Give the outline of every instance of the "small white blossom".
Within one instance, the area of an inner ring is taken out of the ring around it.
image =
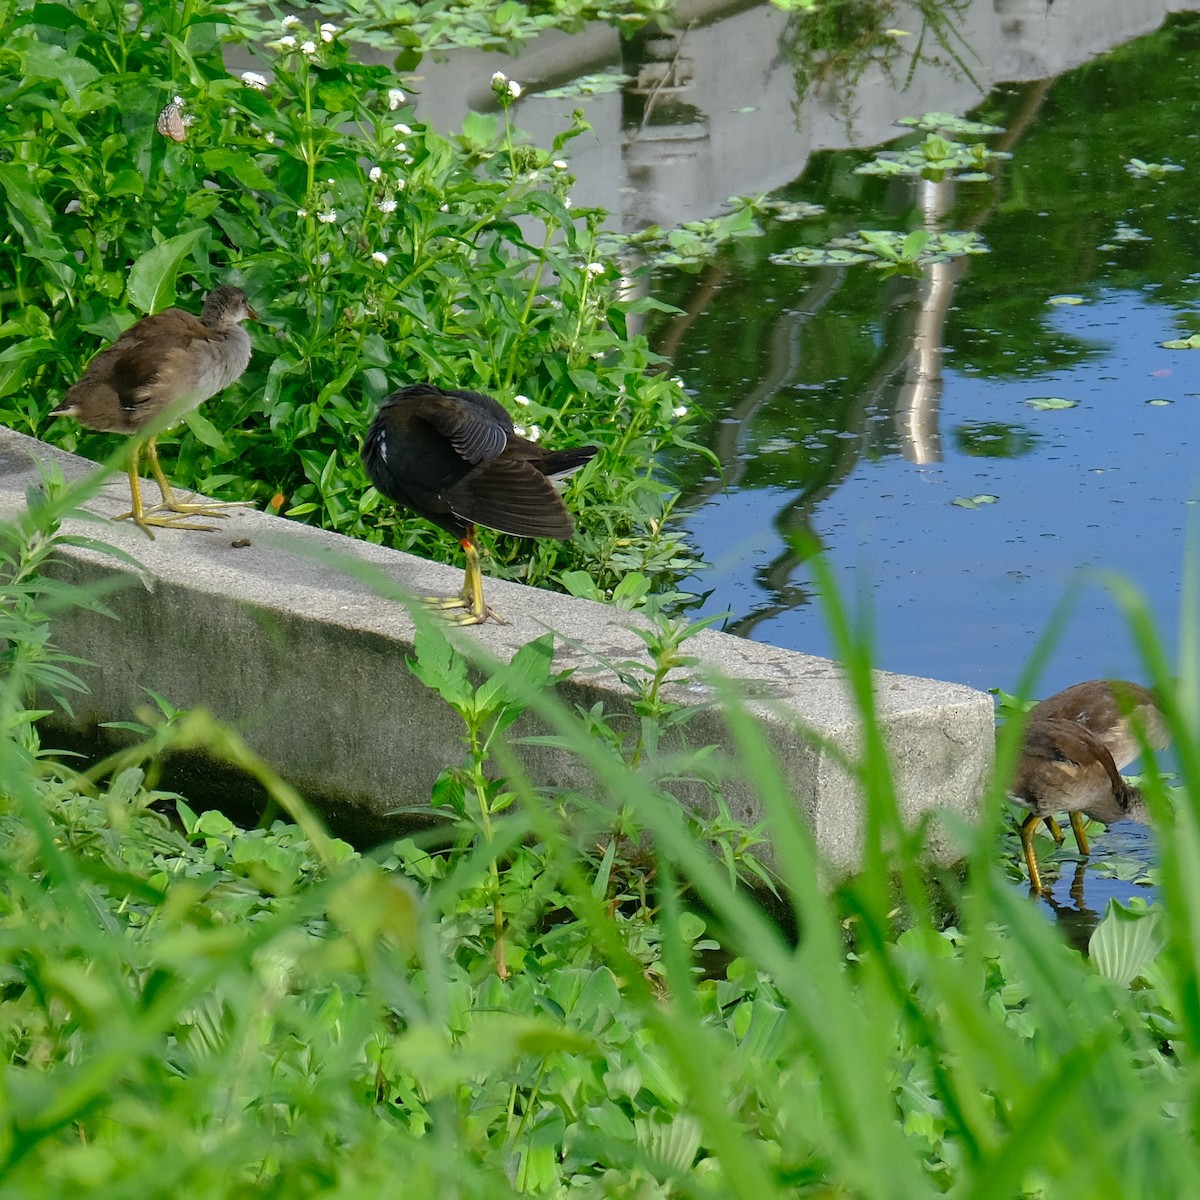
[[[334,38],[339,31],[337,27],[331,23],[327,22],[321,24],[320,29],[320,35],[323,42],[332,42]]]
[[[400,108],[406,99],[404,91],[398,88],[393,88],[388,90],[388,106],[390,111],[395,111]]]
[[[335,223],[337,219],[337,212],[331,209],[317,214],[317,218],[319,222],[329,224]]]
[[[376,165],[371,168],[368,173],[368,177],[371,182],[376,183],[382,178],[382,169]]]
[[[399,178],[396,182],[395,186],[399,190],[403,190],[406,186],[406,182],[403,178]]]
[[[491,82],[494,88],[508,83],[508,79],[504,72],[498,70],[491,76]]]
[[[565,209],[569,210],[573,207],[573,203],[572,199],[568,196],[563,199],[563,204]]]
[[[594,277],[604,274],[605,268],[603,264],[596,262],[587,263],[586,271]]]
[[[523,425],[517,424],[513,424],[513,432],[520,437],[525,437],[527,434],[527,430]]]
[[[527,406],[531,403],[529,397],[519,394],[514,397],[514,403],[520,406]]]
[[[687,415],[689,410],[687,406],[682,404],[676,406],[672,409],[673,415],[677,418],[682,418]]]
[[[529,440],[536,442],[539,441],[543,433],[542,427],[534,425],[529,429],[528,434]]]
[[[388,256],[385,252],[379,251],[375,251],[371,255],[372,260],[381,265],[385,265],[388,261]]]
[[[407,145],[404,141],[400,141],[396,143],[395,149],[399,153],[403,153],[407,151]]]
[[[561,159],[557,159],[552,162],[553,169],[560,171],[564,171],[568,169],[568,164],[566,160]]]
[[[395,199],[387,198],[377,202],[377,207],[380,212],[385,214],[389,214],[395,211],[397,207],[397,203]]]
[[[450,210],[448,203],[443,203],[440,207],[440,211],[448,213]]]
[[[398,123],[393,126],[394,132],[403,136],[411,135],[412,131],[410,126],[404,123]]]
[[[328,266],[331,261],[331,254],[328,252],[324,252],[318,256],[318,263],[322,266]]]
[[[299,208],[296,213],[296,216],[300,219],[306,219],[309,215],[308,210],[304,208]]]
[[[518,99],[522,93],[521,85],[516,80],[510,80],[507,85],[507,89],[510,96],[513,100]]]
[[[296,38],[290,34],[281,38],[278,43],[281,48],[288,49],[293,49],[296,45]]]
[[[307,40],[301,44],[300,48],[303,53],[310,56],[315,54],[317,48],[315,43],[311,40]]]
[[[335,179],[332,177],[328,177],[326,181],[328,185],[332,187],[335,186]]]
[[[268,145],[275,145],[279,140],[274,132],[269,131],[263,136]]]
[[[246,86],[259,91],[265,91],[267,87],[267,81],[266,77],[259,73],[251,71],[246,71],[241,74],[242,83]]]
[[[281,29],[286,32],[288,30],[299,26],[301,22],[298,16],[292,14],[284,17],[281,23]]]

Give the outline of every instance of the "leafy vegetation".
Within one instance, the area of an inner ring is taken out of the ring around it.
[[[70,673],[52,645],[55,610],[93,598],[40,580],[56,545],[55,524],[81,494],[55,487],[6,541],[0,600],[9,652],[0,695],[0,1196],[31,1197],[84,1189],[89,1196],[384,1196],[403,1184],[434,1196],[713,1196],[1010,1197],[1186,1194],[1198,1166],[1192,1050],[1200,1033],[1190,859],[1200,847],[1195,807],[1181,803],[1163,845],[1162,909],[1113,911],[1083,959],[1003,879],[994,858],[1002,807],[993,795],[979,828],[956,831],[969,871],[949,878],[955,923],[937,917],[916,837],[902,832],[881,732],[872,719],[870,663],[836,605],[830,611],[865,725],[858,775],[869,814],[862,874],[827,892],[808,830],[736,696],[721,695],[738,751],[730,762],[657,736],[689,715],[662,703],[661,680],[688,667],[686,626],[661,620],[647,636],[647,663],[624,665],[641,707],[638,729],[621,735],[601,713],[568,713],[548,690],[549,644],[535,641],[506,669],[472,686],[435,625],[423,629],[412,666],[463,718],[465,759],[438,785],[452,828],[437,850],[409,838],[364,855],[324,835],[303,802],[233,735],[202,713],[174,713],[143,743],[82,775],[41,743],[31,684]],[[731,851],[731,830],[678,809],[668,785],[683,772],[752,779],[766,811],[773,883],[793,917],[781,930],[735,883],[750,844],[725,864],[705,844]],[[147,785],[158,754],[199,744],[253,772],[294,821],[250,832]],[[591,794],[541,794],[514,768],[503,739],[515,712],[535,708],[596,778]],[[1191,711],[1167,705],[1191,795],[1200,765]],[[1155,674],[1166,668],[1138,602],[1119,590]],[[1001,773],[1017,748],[1012,726],[999,740]],[[1167,817],[1160,781],[1148,780],[1150,801]]]
[[[541,585],[565,569],[588,569],[607,590],[633,569],[664,589],[697,563],[681,537],[664,526],[672,495],[657,464],[665,448],[690,444],[682,389],[626,321],[649,303],[617,299],[615,266],[595,252],[603,212],[571,208],[568,143],[586,128],[579,117],[545,149],[527,144],[513,120],[521,85],[496,73],[494,112],[470,114],[459,134],[437,131],[420,121],[402,76],[358,59],[353,40],[378,15],[365,10],[349,22],[262,18],[257,7],[148,2],[114,32],[111,4],[98,2],[67,6],[19,3],[3,10],[4,120],[0,125],[0,180],[11,228],[0,250],[0,414],[12,426],[94,456],[112,440],[47,416],[89,356],[139,315],[228,279],[244,285],[261,317],[251,366],[239,384],[189,417],[170,461],[176,482],[230,499],[246,499],[347,534],[436,555],[446,539],[386,506],[365,479],[357,449],[377,404],[392,388],[417,379],[497,393],[535,438],[600,445],[601,455],[569,484],[581,531],[570,544],[542,543],[533,552],[507,539],[490,555],[489,570]],[[157,133],[158,110],[176,97],[184,117],[182,143]],[[230,77],[222,56],[236,45],[256,68]],[[408,16],[432,19],[433,5]]]

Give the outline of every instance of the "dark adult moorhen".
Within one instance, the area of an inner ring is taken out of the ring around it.
[[[240,322],[256,316],[241,288],[221,286],[209,293],[199,317],[174,307],[136,321],[109,347],[97,354],[52,415],[73,417],[90,429],[135,435],[160,416],[175,421],[242,375],[249,363],[251,343]],[[116,519],[131,519],[150,534],[150,526],[210,530],[214,526],[180,521],[181,516],[225,517],[218,502],[199,504],[178,501],[158,462],[155,432],[145,442],[146,455],[161,492],[162,502],[147,513],[141,497],[137,470],[142,443],[135,442],[128,468],[133,509]]]
[[[567,474],[589,461],[598,450],[594,445],[553,451],[516,434],[508,413],[495,399],[482,393],[445,389],[423,382],[396,390],[383,401],[363,444],[363,459],[367,474],[379,492],[456,536],[466,552],[466,573],[459,596],[427,599],[460,625],[481,624],[489,618],[503,622],[484,602],[480,560],[473,538],[476,524],[516,536],[567,539],[573,534],[574,522],[550,478]]]
[[[1032,889],[1043,891],[1032,843],[1038,821],[1045,821],[1059,843],[1063,836],[1053,819],[1053,813],[1067,811],[1079,850],[1084,855],[1091,853],[1081,815],[1108,823],[1128,819],[1148,824],[1148,813],[1139,792],[1122,778],[1119,771],[1140,754],[1142,746],[1138,730],[1152,749],[1164,749],[1170,740],[1165,722],[1151,691],[1128,681],[1093,680],[1069,687],[1034,706],[1028,713],[1021,755],[1013,788],[1013,799],[1032,810],[1021,825],[1021,840]]]

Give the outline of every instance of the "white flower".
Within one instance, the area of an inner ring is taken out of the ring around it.
[[[565,209],[569,210],[573,207],[573,203],[572,199],[568,196],[563,199],[563,204]]]
[[[406,186],[406,182],[403,178],[399,178],[396,182],[395,186],[399,190],[403,190]]]
[[[531,403],[529,397],[519,394],[514,397],[514,403],[520,406],[527,406]]]
[[[448,213],[450,210],[448,203],[443,203],[440,207],[440,211]]]
[[[403,136],[411,135],[412,131],[411,127],[404,123],[398,123],[393,126],[394,132]]]
[[[173,96],[173,102],[175,106],[182,107],[185,105],[184,99],[178,95]]]
[[[328,266],[331,261],[331,255],[328,251],[318,256],[318,263],[322,266]]]
[[[388,261],[388,255],[381,251],[375,251],[370,256],[375,262],[381,265],[385,265]]]
[[[246,71],[241,74],[242,83],[246,86],[261,91],[265,91],[267,87],[267,81],[266,77],[259,73],[251,71]]]
[[[309,215],[308,210],[304,208],[299,208],[296,212],[296,216],[300,219],[306,219]]]
[[[275,145],[279,140],[274,132],[269,131],[263,136],[268,145]]]
[[[377,207],[380,212],[385,214],[389,214],[395,211],[397,207],[396,199],[388,198],[377,201]]]
[[[320,35],[323,42],[332,42],[337,33],[339,32],[337,27],[331,23],[327,22],[321,24],[320,29]]]
[[[543,431],[541,427],[537,425],[534,425],[529,429],[528,434],[529,440],[536,442],[541,438]]]
[[[605,269],[604,265],[597,262],[592,262],[587,264],[586,271],[594,277],[604,274]]]
[[[564,171],[568,169],[568,164],[566,160],[561,159],[557,159],[552,162],[553,169],[560,171]]]
[[[281,29],[286,32],[288,30],[299,26],[301,22],[298,16],[294,15],[289,15],[284,17],[281,23]]]
[[[395,150],[399,153],[403,153],[407,151],[407,146],[404,141],[400,141],[396,143]]]
[[[315,43],[311,40],[307,40],[301,44],[300,48],[303,53],[310,56],[315,54],[317,48]]]
[[[492,87],[496,87],[507,84],[508,79],[504,72],[497,70],[491,78]]]
[[[335,223],[337,219],[337,214],[335,210],[331,209],[317,214],[317,218],[319,222],[329,224]]]
[[[527,430],[523,425],[517,424],[513,424],[513,432],[520,437],[525,437],[527,434]]]
[[[516,80],[510,80],[507,85],[507,89],[510,96],[513,100],[518,99],[522,93],[521,85]]]
[[[394,111],[400,108],[406,99],[404,91],[398,88],[393,88],[388,90],[388,106],[390,111]]]
[[[278,44],[281,48],[288,49],[293,49],[296,45],[296,38],[290,34],[281,38]]]
[[[368,177],[371,182],[376,183],[382,178],[382,169],[376,165],[371,168],[368,173]]]
[[[672,409],[673,415],[677,418],[682,418],[687,415],[689,410],[687,406],[682,404],[676,406]]]

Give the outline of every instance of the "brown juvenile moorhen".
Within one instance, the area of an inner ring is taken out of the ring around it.
[[[1139,792],[1122,778],[1119,772],[1141,752],[1138,729],[1153,749],[1164,749],[1170,740],[1165,722],[1151,692],[1132,682],[1095,680],[1071,686],[1034,706],[1027,715],[1024,740],[1013,789],[1013,799],[1032,810],[1021,825],[1021,840],[1033,890],[1043,891],[1031,840],[1039,822],[1044,820],[1060,843],[1063,836],[1052,819],[1055,812],[1067,811],[1080,853],[1090,854],[1081,814],[1108,824],[1125,818],[1147,824],[1147,811]]]
[[[207,296],[200,317],[174,307],[136,321],[109,347],[97,354],[52,415],[74,417],[90,429],[135,435],[160,416],[177,419],[241,376],[249,363],[251,343],[240,322],[256,316],[241,288],[221,285]],[[133,508],[116,519],[130,518],[149,534],[151,526],[191,529],[213,529],[211,525],[182,522],[180,516],[225,517],[216,501],[200,504],[178,501],[158,462],[155,432],[144,443],[150,466],[163,500],[147,514],[141,498],[138,471],[141,443],[134,444],[128,468]]]
[[[597,451],[595,445],[551,451],[515,433],[509,414],[495,399],[482,393],[444,389],[424,382],[396,390],[384,400],[365,439],[362,454],[367,474],[379,492],[456,536],[466,552],[466,573],[460,595],[427,600],[459,624],[481,624],[489,618],[503,622],[484,602],[480,559],[473,540],[476,523],[515,536],[565,539],[573,535],[574,523],[551,479],[583,466]]]

